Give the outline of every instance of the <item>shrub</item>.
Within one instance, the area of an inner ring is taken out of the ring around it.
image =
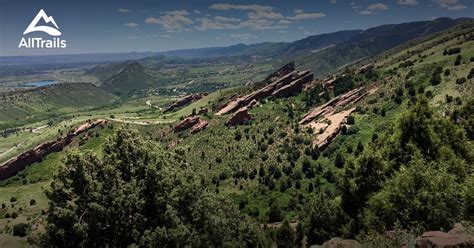
[[[270,223],[277,222],[281,221],[283,218],[283,212],[279,204],[275,201],[274,200],[270,207],[269,214],[268,222]]]
[[[276,239],[277,247],[294,247],[295,235],[294,231],[293,230],[290,226],[288,220],[285,220],[282,225],[278,229],[276,235]]]
[[[431,81],[430,81],[433,86],[438,85],[441,83],[441,78],[440,74],[434,74],[431,79]]]
[[[354,116],[350,115],[347,117],[347,123],[348,125],[352,125],[355,124],[355,120]]]
[[[456,84],[463,84],[467,81],[466,78],[459,78],[456,80]]]
[[[14,211],[11,215],[11,219],[12,218],[14,219],[18,217],[18,214],[15,212]]]
[[[30,206],[36,205],[36,200],[35,199],[31,199],[30,202]]]
[[[451,72],[450,73],[450,69],[445,69],[444,74],[445,76],[449,76]]]
[[[461,64],[462,60],[462,56],[460,55],[459,54],[456,58],[454,65],[457,66]]]
[[[25,237],[27,234],[29,227],[29,225],[25,223],[20,223],[13,226],[13,236]]]
[[[471,68],[471,69],[467,77],[467,79],[472,79],[470,78],[474,77],[474,68]]]
[[[457,47],[453,48],[447,50],[447,55],[459,54],[461,52],[461,48]]]
[[[444,96],[446,97],[446,101],[447,103],[451,103],[453,100],[453,96],[448,95]]]
[[[11,197],[10,200],[10,202],[16,202],[17,200],[17,198],[15,197]]]
[[[335,158],[335,162],[334,160],[335,165],[337,168],[341,168],[343,167],[345,162],[344,157],[340,154],[342,153],[338,153]]]

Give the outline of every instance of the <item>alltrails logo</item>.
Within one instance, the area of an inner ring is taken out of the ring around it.
[[[42,32],[46,33],[51,36],[61,36],[62,33],[59,30],[59,28],[52,16],[48,16],[42,8],[24,32],[23,35],[33,32]],[[25,38],[23,37],[20,42],[18,46],[20,48],[66,48],[67,44],[66,45],[66,40],[63,40],[58,37],[52,39],[44,39],[40,37],[33,37]],[[43,20],[45,24],[51,23],[55,27],[49,26],[42,26],[38,25],[39,20]]]

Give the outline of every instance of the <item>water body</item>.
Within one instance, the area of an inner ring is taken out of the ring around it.
[[[26,85],[32,87],[39,87],[55,84],[59,82],[52,80],[48,80],[46,81],[39,81],[27,83]]]

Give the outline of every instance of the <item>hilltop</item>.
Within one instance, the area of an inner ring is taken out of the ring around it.
[[[5,93],[0,93],[0,116],[2,116],[0,123],[0,127],[7,127],[24,125],[26,123],[48,119],[53,119],[67,113],[89,110],[96,108],[103,107],[114,102],[118,98],[108,92],[89,83],[62,83],[25,90],[21,90]]]

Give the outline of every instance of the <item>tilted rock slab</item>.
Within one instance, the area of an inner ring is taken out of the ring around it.
[[[23,170],[28,166],[34,163],[40,162],[48,155],[53,152],[57,152],[61,151],[72,142],[73,138],[78,135],[88,130],[97,126],[102,125],[107,121],[104,120],[98,120],[92,123],[87,123],[83,124],[73,131],[69,133],[64,137],[59,138],[53,141],[43,143],[21,154],[16,157],[9,160],[0,167],[0,180],[4,180],[9,178],[15,175],[19,172]]]
[[[198,116],[190,116],[186,118],[178,123],[173,129],[173,131],[174,133],[183,131],[188,129],[199,123],[200,119],[200,117]]]

